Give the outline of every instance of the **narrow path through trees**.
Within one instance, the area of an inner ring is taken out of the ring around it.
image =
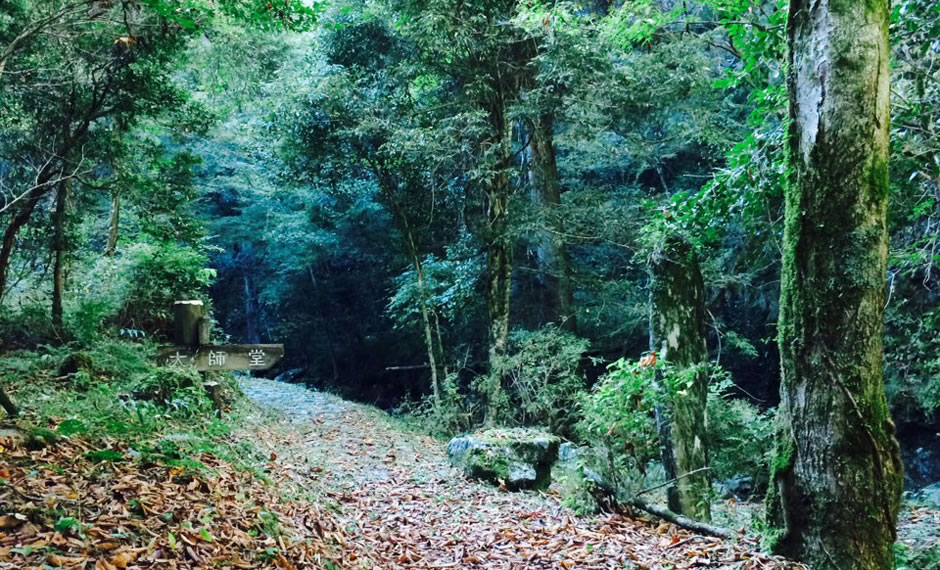
[[[411,430],[380,411],[298,386],[249,378],[241,384],[247,396],[260,407],[282,415],[282,428],[274,439],[268,436],[262,441],[301,484],[335,502],[356,543],[348,545],[348,567],[415,568],[580,568],[778,568],[799,567],[755,552],[754,544],[743,538],[737,545],[714,538],[692,535],[669,524],[614,515],[578,517],[562,505],[556,493],[503,493],[492,487],[465,480],[446,463],[445,444]]]

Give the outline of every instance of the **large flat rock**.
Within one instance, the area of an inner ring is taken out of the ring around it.
[[[463,471],[467,477],[504,485],[511,490],[547,488],[551,480],[551,466],[557,457],[560,438],[540,430],[515,428],[511,429],[492,429],[452,439],[448,445],[448,456],[452,464]]]

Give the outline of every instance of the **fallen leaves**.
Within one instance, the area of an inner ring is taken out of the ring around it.
[[[207,453],[197,458],[211,475],[188,473],[181,467],[169,468],[132,462],[98,463],[85,457],[89,443],[73,438],[43,450],[29,451],[16,441],[4,440],[0,466],[8,476],[0,489],[0,567],[29,568],[44,566],[112,570],[147,568],[175,568],[181,570],[223,565],[239,568],[318,568],[343,556],[336,536],[344,533],[330,513],[321,511],[318,505],[299,500],[283,501],[279,489]],[[312,533],[309,524],[319,529]]]
[[[345,568],[418,569],[458,568],[465,569],[609,569],[631,567],[652,569],[669,568],[803,568],[757,551],[755,540],[744,535],[735,543],[694,535],[667,523],[614,515],[578,517],[562,506],[554,493],[511,493],[466,480],[447,464],[442,443],[407,430],[375,410],[294,386],[253,379],[244,385],[247,394],[260,405],[284,411],[285,423],[279,431],[265,435],[266,441],[277,443],[282,457],[305,458],[316,464],[317,479],[309,481],[339,505],[338,513],[348,542],[342,564]]]
[[[0,567],[29,568],[46,566],[102,570],[230,568],[331,569],[574,569],[595,570],[619,568],[796,568],[800,566],[758,552],[752,539],[744,536],[736,543],[691,534],[669,524],[617,515],[578,518],[560,504],[557,493],[510,493],[466,480],[448,466],[441,442],[408,430],[374,410],[284,384],[251,379],[245,391],[263,405],[281,409],[290,422],[273,427],[263,422],[243,426],[233,437],[262,442],[267,449],[257,465],[267,482],[206,453],[186,459],[203,464],[205,469],[148,464],[137,461],[94,461],[86,455],[95,447],[80,438],[71,438],[44,450],[30,452],[14,441],[4,441],[0,468],[10,476],[0,486]],[[135,454],[112,441],[108,447],[124,458]]]

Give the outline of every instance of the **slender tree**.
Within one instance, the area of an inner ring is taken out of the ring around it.
[[[894,568],[893,545],[902,482],[901,461],[882,383],[883,321],[886,288],[889,133],[889,0],[811,2],[807,0],[791,0],[788,26],[791,184],[786,191],[786,216],[779,334],[782,368],[780,417],[781,431],[772,470],[772,490],[768,505],[771,522],[779,529],[778,551],[811,564],[815,568]]]
[[[667,416],[662,409],[656,412],[663,446],[664,465],[673,467],[677,481],[677,493],[670,493],[670,506],[694,519],[710,521],[710,478],[707,472],[708,454],[704,437],[707,388],[707,351],[705,335],[705,299],[704,284],[694,251],[686,241],[671,235],[659,244],[650,259],[650,347],[670,364],[673,377],[668,380],[679,384],[671,398]]]
[[[61,332],[63,324],[63,302],[65,287],[65,267],[67,252],[66,228],[70,181],[65,180],[59,183],[56,193],[56,203],[53,218],[53,241],[52,248],[54,261],[53,272],[53,290],[51,316],[53,326]]]
[[[554,117],[549,113],[544,113],[530,120],[532,176],[538,206],[543,212],[545,228],[541,233],[537,251],[539,266],[544,276],[546,320],[555,323],[569,331],[576,332],[577,328],[571,282],[570,256],[564,238],[559,209],[561,205],[561,183],[557,164],[554,140]]]

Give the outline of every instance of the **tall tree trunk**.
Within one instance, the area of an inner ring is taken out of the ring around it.
[[[63,323],[63,301],[65,285],[65,273],[66,251],[67,247],[66,240],[67,205],[70,183],[67,179],[58,184],[56,195],[56,203],[53,222],[54,227],[53,244],[54,259],[52,304],[51,315],[53,327],[58,331],[62,331]]]
[[[509,337],[513,242],[508,234],[508,216],[510,185],[510,170],[512,155],[507,134],[507,125],[503,103],[500,99],[487,108],[492,133],[487,145],[483,148],[484,156],[488,156],[494,173],[489,175],[484,189],[487,209],[487,230],[485,234],[487,242],[487,302],[489,322],[489,376],[486,389],[487,407],[486,421],[491,424],[497,420],[498,405],[502,398],[503,361],[508,349]]]
[[[109,220],[109,230],[107,242],[103,255],[111,257],[116,253],[116,249],[119,236],[120,214],[120,192],[116,189],[112,195],[111,212]]]
[[[661,404],[654,407],[654,413],[659,445],[660,458],[664,469],[664,474],[667,481],[677,481],[677,469],[672,440],[672,419],[668,409]],[[672,511],[681,514],[682,510],[677,484],[670,484],[666,487],[668,508]],[[653,388],[659,391],[663,390],[662,377],[657,371],[657,385]],[[651,349],[653,348],[651,335]]]
[[[428,362],[431,375],[432,393],[435,409],[439,411],[441,406],[441,400],[438,357],[431,317],[430,299],[426,292],[426,287],[423,267],[419,259],[416,255],[413,260],[420,297],[422,319],[424,331],[425,342],[428,354]]]
[[[779,529],[778,551],[820,568],[893,569],[893,547],[902,484],[902,470],[898,446],[883,387],[883,324],[888,243],[887,227],[889,139],[889,0],[833,0],[818,2],[791,0],[789,24],[790,165],[793,179],[786,191],[786,216],[779,325],[782,374],[779,435],[768,505],[769,521]]]
[[[651,345],[670,365],[672,374],[686,382],[670,399],[672,446],[675,462],[679,507],[682,513],[699,520],[710,521],[711,476],[704,469],[708,464],[707,446],[703,438],[706,423],[705,414],[707,391],[707,350],[705,336],[705,297],[703,281],[694,252],[688,243],[675,236],[664,238],[650,258],[650,323]]]
[[[397,225],[402,237],[402,244],[415,270],[426,350],[428,355],[428,364],[431,374],[432,396],[436,412],[441,410],[440,368],[445,360],[443,345],[441,341],[439,319],[431,297],[428,292],[425,273],[418,245],[407,210],[399,200],[396,192],[397,186],[388,170],[375,161],[371,165],[386,199],[392,208]],[[447,372],[445,366],[444,371],[445,377]]]
[[[543,211],[547,226],[540,237],[538,257],[540,268],[544,276],[547,293],[546,304],[546,317],[549,322],[554,322],[563,328],[576,333],[577,326],[573,306],[573,295],[570,278],[570,260],[565,242],[562,236],[564,228],[561,224],[558,210],[561,204],[561,188],[553,139],[553,117],[548,114],[542,114],[531,121],[531,155],[533,182],[537,192],[539,206]]]
[[[428,356],[428,363],[431,375],[432,395],[436,412],[440,410],[441,406],[440,373],[439,367],[444,361],[443,346],[439,344],[440,338],[439,333],[435,338],[432,314],[435,322],[437,318],[431,297],[428,292],[424,268],[413,232],[403,209],[395,202],[399,216],[406,247],[415,271],[419,296],[420,310],[424,332],[424,338]]]

